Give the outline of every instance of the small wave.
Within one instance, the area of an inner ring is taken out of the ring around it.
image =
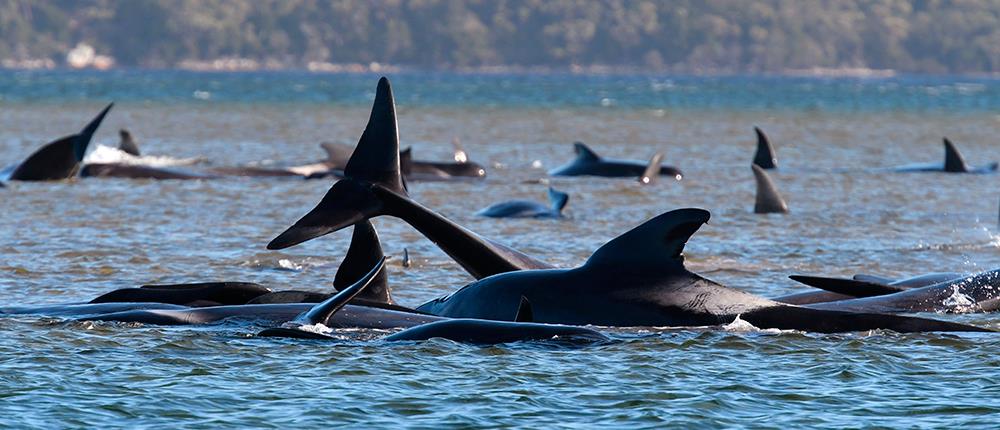
[[[179,166],[196,164],[202,161],[202,158],[178,158],[167,156],[134,156],[114,147],[99,145],[85,157],[84,163],[115,163],[153,167],[158,167]]]
[[[731,322],[720,327],[723,331],[741,333],[755,332],[777,334],[783,331],[779,329],[761,329],[742,319],[740,314]]]

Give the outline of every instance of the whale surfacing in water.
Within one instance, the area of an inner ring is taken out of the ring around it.
[[[552,176],[580,176],[584,175],[591,176],[614,177],[634,177],[638,178],[644,174],[647,168],[647,164],[638,161],[609,159],[601,157],[581,142],[574,142],[574,149],[577,158],[566,164],[551,170],[547,173]],[[660,166],[659,175],[673,177],[680,181],[683,176],[680,170],[672,166]]]
[[[10,180],[32,181],[59,180],[69,179],[77,173],[93,136],[108,112],[115,103],[109,103],[81,132],[54,141],[43,146],[17,166],[10,176]]]
[[[819,332],[838,332],[886,329],[902,332],[938,331],[989,331],[981,328],[948,322],[892,315],[819,310],[783,304],[723,286],[684,269],[682,250],[689,238],[709,217],[709,212],[699,209],[680,209],[657,216],[599,248],[584,265],[573,269],[528,270],[499,274],[472,283],[447,296],[421,305],[417,310],[445,317],[510,320],[510,314],[501,310],[516,307],[523,296],[531,302],[535,321],[558,324],[616,326],[710,326],[730,323],[738,317],[760,328],[792,329]]]
[[[549,187],[548,194],[550,201],[550,206],[545,205],[531,200],[513,200],[494,204],[477,212],[477,215],[493,218],[562,218],[562,212],[569,198],[568,194],[561,192]]]
[[[945,151],[944,164],[916,164],[897,167],[894,170],[898,172],[935,172],[958,173],[977,173],[979,174],[996,172],[999,164],[995,162],[983,166],[975,167],[969,166],[955,145],[946,137],[942,139]]]

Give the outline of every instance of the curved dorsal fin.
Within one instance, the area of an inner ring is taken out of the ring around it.
[[[766,134],[758,127],[753,127],[757,136],[757,147],[753,162],[753,164],[757,165],[764,169],[775,169],[777,161],[774,152],[774,150]]]
[[[596,161],[600,160],[601,157],[598,155],[586,145],[583,143],[578,141],[574,143],[574,151],[578,160]]]
[[[354,224],[352,238],[348,251],[335,276],[334,286],[337,291],[342,291],[364,276],[371,267],[384,257],[377,233],[370,221],[364,220]],[[364,291],[357,297],[369,301],[394,304],[388,283],[388,277],[385,271],[381,271]]]
[[[76,174],[79,168],[79,163],[83,160],[92,137],[108,112],[112,108],[113,102],[102,110],[80,133],[68,136],[49,143],[43,146],[26,159],[11,173],[10,180],[56,180],[67,179]]]
[[[968,172],[969,170],[964,159],[952,142],[947,137],[943,138],[943,142],[945,150],[944,172]]]
[[[403,176],[411,175],[412,171],[413,160],[412,155],[412,147],[408,146],[407,148],[400,151],[399,154],[399,160],[401,172]]]
[[[526,297],[522,295],[520,301],[519,306],[517,312],[513,321],[518,322],[533,322],[534,320],[532,307],[530,301]]]
[[[454,150],[454,158],[455,162],[460,163],[467,163],[469,159],[466,152],[461,145],[459,138],[456,137],[452,139],[452,143]]]
[[[119,132],[120,140],[119,144],[118,149],[126,153],[137,157],[141,155],[138,147],[133,137],[129,131],[125,129],[120,129]]]
[[[851,279],[833,278],[798,275],[790,275],[789,278],[797,282],[827,291],[858,298],[880,296],[905,291],[905,288],[896,287],[878,283],[862,281]]]
[[[398,128],[394,101],[390,84],[387,78],[383,77],[378,82],[376,93],[368,123],[359,141],[344,170],[345,177],[372,183],[378,183],[393,191],[405,193],[400,171]]]
[[[598,265],[604,266],[633,267],[660,271],[664,269],[671,270],[683,267],[683,248],[688,240],[710,217],[710,213],[706,210],[694,208],[688,208],[670,211],[653,218],[608,242],[593,253],[583,267]]]
[[[653,184],[660,175],[661,163],[663,157],[662,153],[657,152],[650,160],[646,168],[639,178],[640,184]]]
[[[548,195],[553,211],[561,214],[569,199],[569,194],[556,190],[550,186],[548,189]]]
[[[756,193],[754,212],[759,214],[768,213],[787,213],[788,209],[787,205],[766,172],[758,165],[752,163],[752,169],[755,177],[757,190]]]

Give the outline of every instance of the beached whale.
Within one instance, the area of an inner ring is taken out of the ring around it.
[[[562,212],[569,198],[568,194],[561,192],[549,187],[548,191],[548,195],[550,202],[548,206],[538,202],[530,200],[513,200],[496,203],[477,212],[477,215],[493,218],[562,218]]]
[[[640,177],[647,169],[647,164],[639,161],[602,158],[582,142],[574,142],[574,149],[576,156],[573,160],[566,164],[549,171],[548,174],[552,176],[579,176],[583,175],[609,177]],[[659,175],[672,177],[680,181],[683,177],[680,170],[672,166],[660,166]]]

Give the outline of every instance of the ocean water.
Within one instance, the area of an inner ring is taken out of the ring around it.
[[[428,74],[392,74],[401,139],[421,159],[450,159],[451,138],[459,138],[473,160],[488,166],[486,181],[412,183],[413,198],[476,232],[564,268],[581,264],[598,246],[659,213],[686,206],[709,209],[713,218],[687,243],[687,268],[719,282],[768,297],[800,291],[788,274],[905,276],[935,271],[974,272],[998,267],[1000,175],[895,174],[884,167],[943,159],[942,136],[949,136],[973,165],[1000,160],[1000,80],[966,78],[827,79],[823,78]],[[871,332],[831,335],[745,330],[608,329],[612,343],[578,347],[526,342],[485,347],[443,341],[391,344],[378,340],[387,332],[343,329],[341,343],[255,338],[260,325],[232,322],[196,327],[74,322],[47,316],[0,317],[0,428],[183,427],[187,428],[306,427],[349,424],[355,427],[769,427],[993,427],[998,416],[1000,335]],[[0,192],[0,296],[6,306],[80,302],[110,290],[150,283],[232,280],[260,282],[274,288],[328,291],[351,236],[344,230],[284,251],[268,251],[263,246],[320,201],[333,180],[236,178],[207,181],[88,179],[46,183],[9,183]],[[93,73],[0,71],[0,164],[17,163],[45,141],[78,131],[107,101],[117,102],[92,144],[115,146],[119,127],[131,130],[146,155],[205,159],[213,166],[310,162],[322,158],[319,141],[355,144],[365,125],[377,76],[292,73],[225,74],[140,71]],[[474,212],[496,201],[517,198],[545,200],[544,172],[572,158],[572,142],[579,139],[607,157],[645,159],[660,150],[686,177],[641,188],[630,179],[551,178],[551,185],[571,195],[565,220],[498,220],[475,217]],[[397,219],[375,219],[388,262],[395,300],[412,307],[461,287],[472,279],[422,235]],[[763,127],[776,147],[780,168],[771,175],[792,209],[787,215],[753,215],[754,183],[749,165],[755,146],[753,126]],[[994,314],[923,315],[1000,329]],[[414,265],[401,267],[402,249],[409,249]]]

